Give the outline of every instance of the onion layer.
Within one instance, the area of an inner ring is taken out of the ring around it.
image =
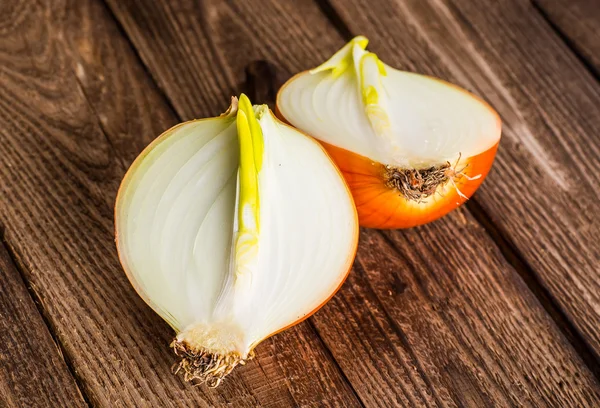
[[[463,89],[439,79],[397,70],[381,62],[376,55],[365,50],[368,40],[363,37],[356,37],[322,65],[312,70],[298,74],[286,83],[278,93],[277,110],[282,119],[320,140],[341,169],[352,190],[362,226],[380,228],[404,228],[422,224],[440,217],[466,201],[480,185],[491,168],[501,133],[501,122],[497,114],[487,103]]]
[[[306,318],[326,302],[342,284],[354,259],[358,236],[358,223],[351,195],[340,173],[322,147],[311,138],[278,121],[265,106],[253,106],[243,94],[238,102],[235,97],[229,110],[219,117],[182,123],[167,131],[153,142],[135,161],[124,178],[116,201],[115,220],[118,253],[124,269],[137,292],[177,333],[172,348],[182,358],[177,370],[183,370],[186,380],[195,379],[215,387],[237,364],[244,364],[252,355],[252,351],[262,340]]]

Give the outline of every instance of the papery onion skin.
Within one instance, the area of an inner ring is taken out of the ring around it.
[[[341,170],[352,192],[359,216],[361,227],[384,229],[408,228],[422,225],[440,218],[458,207],[468,200],[480,186],[490,171],[499,145],[501,126],[501,118],[487,102],[456,85],[437,78],[420,75],[420,77],[463,93],[467,97],[480,103],[495,123],[496,143],[480,153],[465,158],[459,151],[454,159],[449,159],[444,163],[431,163],[431,165],[450,165],[448,172],[450,176],[448,182],[440,184],[435,193],[416,200],[405,197],[396,189],[390,185],[385,171],[389,164],[376,161],[357,151],[351,151],[319,139],[320,134],[307,132],[320,141]],[[282,97],[287,87],[302,76],[315,74],[330,69],[333,65],[325,63],[316,69],[299,73],[287,81],[278,91],[276,105],[276,114],[283,121],[295,127],[295,123],[287,118],[283,112]],[[364,49],[367,40],[363,37],[357,37],[349,43],[360,44]],[[334,69],[331,75],[335,78],[339,73]],[[344,69],[348,69],[348,61],[342,63]],[[480,135],[485,138],[491,135]],[[393,68],[385,66],[388,70]]]

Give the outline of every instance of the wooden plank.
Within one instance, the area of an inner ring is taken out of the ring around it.
[[[533,0],[533,2],[543,14],[559,31],[561,35],[565,36],[570,45],[579,53],[594,71],[597,76],[600,76],[600,2],[597,0]]]
[[[474,1],[407,0],[394,2],[357,0],[348,1],[334,0],[335,8],[353,31],[373,38],[372,48],[385,61],[401,68],[440,76],[474,91],[491,102],[504,119],[503,136],[494,168],[475,198],[529,265],[563,311],[591,347],[598,362],[600,350],[600,232],[598,215],[600,211],[600,145],[597,138],[600,133],[600,86],[560,40],[531,4],[513,0],[489,1],[485,7]]]
[[[327,321],[314,320],[316,326],[349,379],[367,406],[474,406],[596,406],[600,400],[600,386],[572,350],[559,335],[551,319],[541,311],[536,299],[493,246],[482,229],[467,213],[461,223],[459,218],[459,214],[436,222],[436,227],[378,233],[363,233],[358,262],[348,282],[350,290],[344,290],[320,312],[329,316]],[[352,305],[364,305],[362,310]]]
[[[77,385],[66,364],[60,350],[54,342],[45,323],[3,244],[0,242],[0,279],[2,283],[2,294],[0,298],[0,407],[85,407],[86,404]]]
[[[167,347],[174,333],[145,305],[131,287],[119,265],[114,245],[112,210],[117,188],[127,166],[148,142],[161,132],[178,121],[145,71],[103,4],[98,1],[55,1],[2,3],[0,49],[0,124],[0,218],[4,224],[7,241],[11,244],[28,281],[34,286],[57,337],[73,365],[92,404],[105,407],[220,406],[250,407],[321,406],[360,406],[351,389],[311,326],[306,323],[267,341],[257,349],[257,360],[236,371],[217,391],[187,384],[169,371],[176,358]]]
[[[376,231],[363,231],[357,264],[340,293],[311,319],[366,406],[501,405],[594,405],[600,401],[599,384],[513,269],[504,259],[495,245],[469,213],[461,210],[440,221],[418,229],[392,232],[385,237]],[[193,1],[142,3],[107,0],[164,92],[182,114],[203,109],[203,105],[193,101],[189,95],[198,95],[208,86],[197,82],[209,79],[197,77],[195,68],[206,61],[217,61],[227,79],[221,91],[212,89],[215,99],[220,99],[242,82],[246,65],[265,60],[277,70],[276,84],[293,73],[316,65],[344,43],[314,3],[289,1],[231,2],[203,2],[200,9]],[[200,27],[213,35],[209,39],[200,31]],[[153,16],[160,16],[162,25],[157,26]],[[262,84],[261,89],[273,88]]]

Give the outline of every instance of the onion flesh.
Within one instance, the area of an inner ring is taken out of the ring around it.
[[[324,142],[367,157],[377,162],[400,167],[426,167],[433,164],[456,161],[459,156],[468,157],[484,152],[494,146],[500,138],[500,120],[495,111],[485,102],[463,89],[439,79],[395,69],[380,61],[375,54],[365,50],[368,40],[361,36],[352,40],[329,60],[315,69],[299,74],[286,83],[278,94],[277,109],[288,122]]]

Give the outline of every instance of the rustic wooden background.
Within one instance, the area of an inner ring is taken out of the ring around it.
[[[467,406],[471,407],[514,406],[600,407],[600,0],[205,0],[1,0],[0,9],[0,407],[110,407]],[[218,390],[190,386],[169,371],[175,359],[168,347],[173,332],[136,295],[118,264],[113,238],[113,205],[118,185],[131,160],[156,136],[179,121],[218,114],[228,106],[229,97],[245,90],[256,101],[272,101],[277,88],[294,73],[317,65],[357,33],[366,35],[381,59],[399,68],[439,76],[472,90],[495,106],[504,121],[503,137],[494,169],[474,199],[463,208],[427,226],[404,231],[363,230],[356,264],[341,291],[311,319],[259,345],[257,359],[233,373]]]

